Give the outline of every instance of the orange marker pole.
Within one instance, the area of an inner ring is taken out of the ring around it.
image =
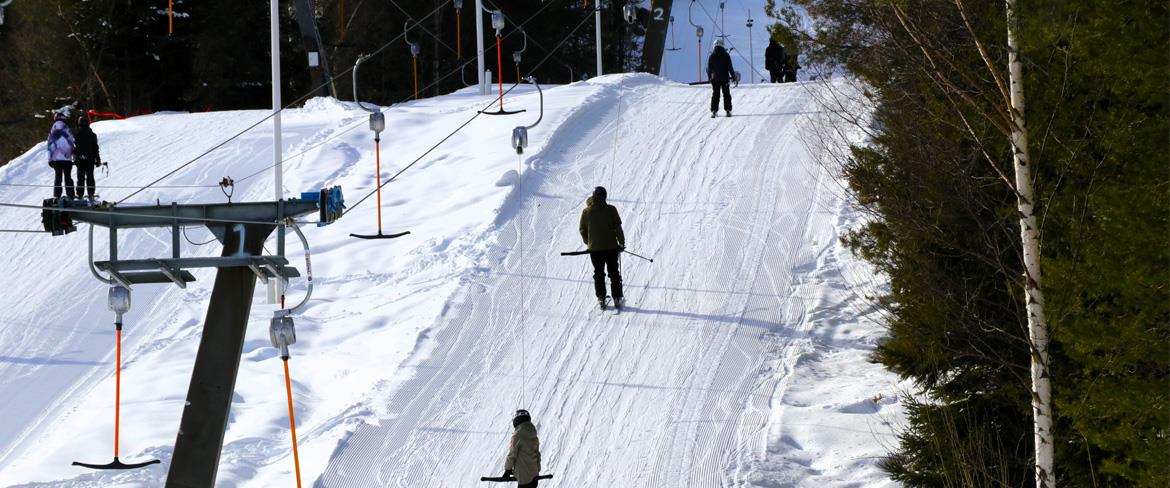
[[[461,12],[458,12],[456,17],[457,19],[457,60],[462,60],[461,37]]]
[[[114,457],[116,461],[120,453],[119,452],[120,407],[120,374],[121,340],[121,324],[118,323],[117,330],[116,365],[116,389],[115,412],[114,450]]]
[[[521,79],[521,74],[520,69],[518,63],[516,66],[516,77],[517,83],[520,83]]]
[[[500,36],[497,36],[497,60],[498,66],[497,75],[499,79],[499,87],[500,99],[499,97],[500,110],[503,111],[502,96],[503,96],[502,83],[502,67],[501,40]]]
[[[380,192],[381,187],[380,180],[380,137],[376,137],[376,177],[377,207],[378,229],[378,234],[382,235],[382,230],[381,201]]]
[[[418,79],[417,58],[412,56],[412,60],[414,79],[414,99],[419,99],[418,83]]]
[[[168,0],[168,34],[173,34],[173,0]]]
[[[290,423],[290,427],[292,438],[294,460],[294,464],[296,473],[297,487],[301,488],[302,484],[299,465],[299,456],[297,444],[297,439],[295,427],[294,407],[292,399],[291,384],[288,362],[288,358],[283,358],[286,388],[288,403]]]

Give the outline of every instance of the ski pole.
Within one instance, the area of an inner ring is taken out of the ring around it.
[[[623,248],[622,251],[623,252],[642,259],[648,261],[652,263],[654,262],[654,260],[629,251]]]

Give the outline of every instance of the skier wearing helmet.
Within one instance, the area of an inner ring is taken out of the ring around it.
[[[510,443],[505,465],[504,477],[514,476],[519,488],[538,488],[538,477],[541,470],[541,457],[539,449],[539,440],[536,429],[531,420],[531,416],[527,410],[517,410],[512,420],[514,430]]]
[[[730,56],[724,45],[723,39],[716,39],[711,53],[708,60],[707,73],[713,90],[710,109],[712,118],[716,117],[721,93],[723,100],[723,106],[727,116],[731,117],[732,107],[732,101],[730,91],[730,84],[736,77]]]
[[[624,301],[620,268],[620,256],[624,247],[625,238],[621,219],[616,207],[607,203],[607,192],[605,188],[598,186],[586,201],[586,206],[581,215],[579,229],[582,240],[587,247],[594,269],[594,282],[595,294],[602,310],[606,309],[606,294],[605,279],[607,269],[611,284],[611,294],[616,308],[620,311],[624,305]]]

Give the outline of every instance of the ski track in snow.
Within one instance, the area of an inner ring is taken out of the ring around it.
[[[300,317],[292,362],[303,477],[315,487],[470,487],[501,471],[514,409],[529,408],[541,435],[544,471],[556,476],[541,486],[742,487],[893,485],[877,467],[901,414],[895,378],[864,359],[881,334],[863,297],[881,283],[838,242],[838,235],[858,222],[802,140],[817,115],[813,84],[742,87],[734,92],[736,117],[707,119],[710,88],[670,84],[646,75],[621,75],[546,90],[546,113],[516,179],[517,160],[505,144],[512,125],[531,123],[537,97],[529,88],[504,101],[529,107],[529,114],[477,122],[382,191],[386,230],[411,229],[414,235],[376,247],[345,237],[351,232],[369,233],[376,215],[372,199],[332,227],[305,229],[314,248],[315,297]],[[160,486],[169,458],[214,273],[199,270],[189,289],[137,286],[124,344],[122,459],[161,458],[163,465],[124,473],[92,472],[66,466],[74,459],[97,462],[108,456],[112,419],[112,330],[103,287],[88,275],[83,229],[67,238],[2,234],[14,278],[31,282],[52,261],[56,294],[37,287],[13,288],[0,305],[0,393],[21,400],[0,405],[0,415],[16,420],[0,426],[0,484],[34,487]],[[293,481],[280,363],[265,330],[273,307],[261,305],[261,290],[252,314],[216,486],[286,486]],[[362,111],[335,101],[316,99],[285,117],[285,156],[306,153],[286,163],[286,193],[341,184],[351,204],[374,187],[372,143]],[[263,116],[260,111],[150,116],[96,125],[106,154],[130,154],[109,181],[142,185]],[[584,198],[602,184],[621,213],[631,250],[656,259],[652,264],[625,254],[621,260],[628,306],[621,314],[597,311],[588,257],[558,255],[582,247],[576,227]],[[381,163],[384,180],[483,105],[485,98],[465,92],[388,108]],[[260,130],[214,153],[215,163],[196,164],[176,180],[202,183],[259,172],[271,164],[270,137]],[[37,147],[0,171],[0,182],[48,181]],[[170,237],[159,231],[120,241],[122,257],[168,254]],[[213,189],[149,190],[141,199],[223,201]],[[271,172],[237,186],[236,201],[272,198]],[[143,152],[143,145],[199,131],[198,144],[165,143],[165,162]],[[7,225],[37,228],[35,212],[0,208]],[[45,190],[6,187],[1,201],[37,202]],[[184,246],[184,255],[210,254],[218,246]],[[294,239],[288,257],[298,269],[304,266]],[[105,232],[95,236],[97,259],[106,254]],[[304,283],[293,281],[289,300],[299,300]],[[211,237],[194,227],[187,232],[196,243]],[[110,189],[114,200],[132,191]]]
[[[477,486],[474,474],[497,474],[506,448],[509,413],[520,407],[533,411],[541,436],[545,470],[555,474],[554,486],[749,486],[753,464],[765,450],[771,398],[787,384],[797,359],[812,347],[806,297],[796,293],[835,239],[834,219],[820,208],[823,172],[804,151],[798,132],[813,102],[798,90],[746,89],[736,92],[742,116],[705,120],[706,90],[638,83],[636,78],[620,95],[586,106],[558,129],[549,148],[532,159],[524,174],[524,194],[512,204],[482,273],[465,283],[429,339],[435,343],[429,355],[414,364],[415,376],[384,400],[391,414],[374,424],[363,425],[340,446],[318,486]],[[577,219],[585,196],[595,184],[605,185],[623,216],[630,246],[657,259],[652,265],[626,255],[622,260],[629,306],[620,316],[596,313],[586,259],[558,256],[558,251],[578,248]],[[787,366],[778,375],[764,368],[775,360]],[[617,130],[617,158],[611,144]]]

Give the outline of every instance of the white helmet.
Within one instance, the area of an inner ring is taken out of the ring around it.
[[[723,38],[718,38],[714,40],[713,49],[716,47],[722,48],[726,46],[725,45]]]

